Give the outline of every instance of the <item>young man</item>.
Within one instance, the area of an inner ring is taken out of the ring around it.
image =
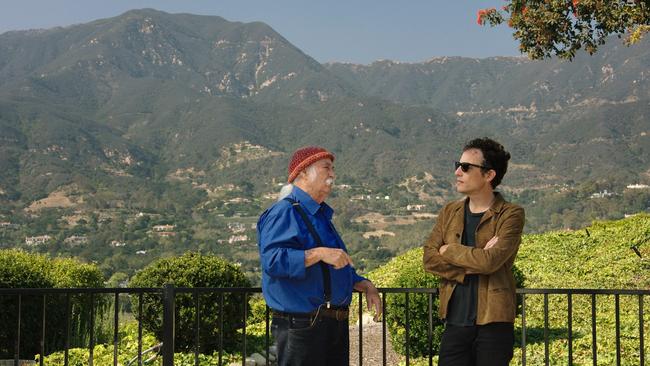
[[[381,312],[381,302],[376,288],[370,281],[356,274],[352,261],[343,242],[331,222],[333,211],[324,201],[330,194],[335,176],[332,153],[322,148],[313,146],[299,149],[294,153],[289,165],[288,185],[282,190],[286,195],[261,215],[258,224],[258,241],[262,270],[262,288],[266,303],[273,311],[272,330],[278,350],[278,365],[296,366],[301,365],[339,365],[349,365],[348,309],[354,289],[365,293],[368,308],[374,308],[377,317]]]
[[[425,244],[423,260],[425,270],[440,276],[440,292],[439,315],[446,325],[442,336],[439,357],[439,366],[467,365],[508,365],[512,357],[514,340],[513,327],[516,309],[516,285],[511,269],[520,244],[525,218],[523,209],[516,205],[506,202],[500,193],[494,191],[505,175],[510,154],[497,142],[488,138],[470,140],[464,148],[459,161],[455,163],[456,190],[466,196],[461,200],[449,203],[440,211],[437,221]]]

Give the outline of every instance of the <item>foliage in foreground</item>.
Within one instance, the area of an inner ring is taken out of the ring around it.
[[[12,249],[13,250],[0,250],[0,288],[78,288],[89,287],[93,288],[104,287],[103,276],[96,266],[82,263],[74,259],[50,258],[44,255],[34,254]],[[21,343],[21,357],[30,357],[38,352],[40,347],[36,340],[40,339],[42,326],[43,296],[22,295],[20,300],[21,310],[21,339],[34,341]],[[63,336],[65,329],[66,295],[47,295],[45,299],[47,318],[46,323],[48,338],[45,348],[49,350],[59,350],[64,348]],[[0,325],[0,358],[10,359],[14,357],[14,340],[16,336],[17,315],[18,300],[15,295],[0,296]],[[73,336],[71,340],[72,344],[84,342],[88,337],[89,312],[87,306],[90,297],[79,295],[70,296],[70,326]],[[96,298],[95,307],[98,319],[107,309],[106,302]]]
[[[547,0],[543,1],[509,0],[501,10],[494,8],[479,10],[477,22],[481,24],[488,23],[494,26],[506,22],[514,31],[514,38],[519,41],[521,52],[526,53],[533,59],[540,59],[556,55],[563,58],[572,59],[576,51],[583,48],[592,55],[599,46],[605,43],[607,37],[614,34],[630,33],[629,42],[633,43],[639,40],[643,34],[650,30],[650,4],[646,1],[611,0],[607,1],[597,0]]]
[[[650,214],[641,214],[624,220],[596,223],[584,230],[550,232],[545,234],[524,236],[516,264],[525,275],[527,288],[650,288],[650,267],[647,260],[638,257],[630,247],[635,247],[643,258],[650,258]],[[411,287],[435,287],[434,276],[419,277],[422,249],[415,249],[395,259],[385,266],[371,273],[369,277],[380,287],[392,287],[396,284]],[[616,341],[615,296],[598,295],[595,302],[598,364],[616,364]],[[566,364],[568,357],[568,303],[565,295],[549,295],[549,328],[548,332],[550,364]],[[580,365],[592,364],[591,345],[591,295],[574,295],[572,300],[573,364]],[[639,297],[626,295],[620,295],[621,365],[639,365]],[[544,300],[542,295],[526,295],[526,364],[544,364]],[[249,300],[251,314],[248,318],[247,339],[250,351],[263,349],[265,326],[265,307],[262,298],[256,296]],[[426,341],[426,333],[417,334],[418,313],[426,315],[427,299],[423,295],[420,303],[412,294],[410,303],[412,331],[411,336],[411,365],[428,364],[427,358],[415,358],[415,346],[422,347],[418,340]],[[391,341],[395,348],[404,347],[403,333],[399,333],[404,315],[400,296],[388,295],[396,300],[389,304],[387,320],[390,327],[399,330],[396,336],[391,329]],[[130,330],[120,330],[119,361],[123,365],[137,353],[137,325],[130,325]],[[511,364],[520,366],[522,357],[521,338],[521,316],[515,324],[516,333],[515,356]],[[71,365],[87,364],[88,350],[71,349]],[[94,352],[95,360],[112,360],[113,346],[97,346]],[[645,334],[650,334],[650,297],[646,296],[642,299],[646,315],[644,319]],[[176,354],[176,364],[193,365],[194,355],[190,352]],[[218,354],[213,353],[208,355],[199,355],[200,364],[217,364]],[[152,333],[146,333],[143,350],[157,342]],[[51,365],[61,364],[62,352],[47,357]],[[223,354],[224,363],[234,360],[234,356]],[[243,335],[239,330],[235,336],[242,339]],[[646,342],[645,355],[650,353]],[[433,346],[439,344],[434,338]]]
[[[439,284],[439,278],[425,272],[422,265],[423,249],[417,248],[393,259],[387,264],[370,273],[370,277],[377,286],[384,287],[407,288],[437,288]],[[428,343],[429,305],[429,296],[425,294],[409,294],[409,351],[411,356],[423,356],[428,354],[430,346],[433,353],[437,353],[444,325],[438,317],[439,300],[437,296],[432,296],[431,313],[433,322],[432,327],[431,344]],[[388,294],[386,298],[386,320],[393,347],[399,354],[406,355],[406,294]],[[518,287],[524,287],[524,276],[518,268],[512,267],[516,282]]]
[[[219,257],[188,252],[179,257],[159,259],[146,267],[135,275],[130,282],[130,287],[162,287],[166,284],[172,284],[177,287],[251,287],[250,283],[245,277],[240,268]],[[221,339],[225,350],[234,350],[238,348],[241,337],[237,337],[237,330],[242,327],[245,318],[243,294],[221,294],[217,292],[205,292],[198,296],[200,316],[200,352],[210,354],[219,348]],[[195,340],[194,325],[197,321],[196,306],[196,296],[190,293],[180,293],[175,296],[178,326],[176,330],[176,351],[193,351]],[[145,328],[162,338],[162,318],[163,308],[161,299],[157,296],[143,296],[143,313],[139,314],[138,297],[132,297],[133,309],[137,319],[141,319]],[[219,333],[221,321],[223,321],[223,334]]]
[[[587,228],[573,231],[558,231],[535,235],[525,235],[515,264],[525,275],[527,288],[585,288],[608,289],[649,289],[650,283],[650,215],[643,213],[623,220],[595,222]],[[645,313],[643,321],[645,335],[650,333],[650,296],[640,297],[631,295],[619,295],[621,365],[638,365],[640,361],[639,305],[643,306]],[[566,295],[548,295],[548,315],[549,364],[566,364],[568,360],[568,300]],[[572,300],[573,365],[589,365],[593,363],[592,350],[591,295],[573,295]],[[595,299],[598,364],[616,364],[616,297],[612,295],[598,295]],[[526,363],[534,365],[545,364],[544,323],[544,295],[526,295]],[[396,280],[401,265],[393,267],[389,265],[372,273],[373,278],[382,286]],[[522,365],[521,329],[522,320],[520,315],[515,322],[515,353],[511,365]],[[411,359],[411,365],[428,365],[428,357]],[[650,354],[650,347],[646,341],[645,354]],[[418,258],[417,254],[409,252],[405,256],[412,255],[414,260]],[[391,338],[395,347],[399,339]],[[632,247],[636,248],[641,258],[635,252]]]
[[[118,350],[117,357],[118,365],[137,365],[138,341],[138,331],[137,322],[130,322],[121,326],[118,333]],[[113,344],[98,344],[93,349],[93,363],[96,365],[113,365],[114,349]],[[68,363],[71,366],[88,366],[89,352],[88,348],[74,348],[69,350]],[[189,351],[184,353],[175,353],[174,358],[174,364],[180,366],[191,366],[195,364],[195,355]],[[44,357],[44,365],[55,366],[63,365],[65,356],[64,352],[58,352]],[[143,352],[159,344],[159,342],[153,334],[147,331],[143,331],[142,342],[142,350]],[[210,355],[200,354],[198,356],[200,365],[219,365],[219,354],[216,352]],[[159,351],[157,347],[154,350],[147,353],[142,356],[143,361],[152,358],[151,362],[146,364],[153,366],[162,366],[162,357],[156,356]],[[241,357],[226,353],[221,354],[223,364],[228,364],[237,361],[241,362]]]

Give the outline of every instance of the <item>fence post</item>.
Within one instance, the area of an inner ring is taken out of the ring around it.
[[[162,345],[163,366],[174,366],[174,354],[175,324],[175,290],[173,284],[165,284],[163,290],[163,347]]]

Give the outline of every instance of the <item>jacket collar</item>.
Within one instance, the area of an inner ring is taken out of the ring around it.
[[[494,193],[495,197],[494,201],[484,216],[491,216],[498,213],[502,211],[505,204],[505,200],[500,192],[495,191]],[[455,208],[455,212],[464,209],[465,205],[469,200],[469,197],[465,197],[465,198],[458,200]]]

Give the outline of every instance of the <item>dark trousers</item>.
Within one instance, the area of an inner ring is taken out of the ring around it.
[[[320,317],[314,320],[305,317],[299,318],[287,316],[273,316],[271,330],[276,343],[278,355],[278,366],[349,366],[349,336],[348,319],[338,320],[332,318]]]
[[[514,325],[511,323],[491,323],[486,325],[466,326],[462,326],[446,325],[445,329],[442,336],[439,357],[439,366],[507,366],[513,356],[514,334]]]

